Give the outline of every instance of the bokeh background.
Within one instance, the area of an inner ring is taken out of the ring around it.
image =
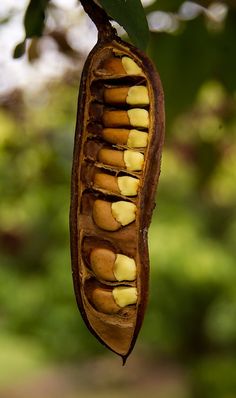
[[[27,41],[27,55],[14,61],[12,55],[16,44],[24,38],[23,17],[28,0],[4,0],[0,5],[0,287],[0,398],[33,398],[122,397],[193,398],[236,398],[236,392],[236,162],[236,6],[234,1],[222,2],[201,1],[203,7],[191,2],[164,0],[143,2],[146,7],[151,34],[149,54],[158,67],[165,91],[167,124],[165,145],[156,207],[149,235],[151,263],[151,287],[149,304],[144,323],[135,348],[126,366],[122,368],[120,359],[100,345],[86,329],[77,310],[73,293],[70,265],[68,218],[70,194],[70,180],[77,97],[81,70],[88,52],[96,41],[96,30],[76,0],[52,0],[48,9],[44,37]]]

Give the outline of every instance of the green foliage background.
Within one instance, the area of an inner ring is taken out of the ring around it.
[[[150,230],[151,282],[150,300],[145,320],[137,345],[137,350],[145,351],[152,359],[173,358],[189,369],[191,376],[191,397],[230,398],[235,397],[236,343],[236,269],[235,265],[236,251],[236,99],[236,54],[235,50],[236,24],[235,10],[230,9],[225,22],[219,29],[209,25],[202,16],[182,24],[180,31],[172,35],[164,33],[152,33],[149,54],[157,65],[161,75],[166,97],[167,132],[156,208]],[[0,297],[1,328],[0,343],[4,347],[7,338],[24,345],[27,340],[41,361],[80,361],[89,356],[105,355],[105,351],[86,329],[77,311],[72,289],[70,266],[68,217],[70,194],[70,176],[78,85],[77,78],[49,86],[40,101],[19,97],[11,109],[2,106],[0,113],[0,171],[1,175],[0,230],[0,278],[1,282]]]

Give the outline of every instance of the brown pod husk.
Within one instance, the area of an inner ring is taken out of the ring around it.
[[[88,57],[82,73],[79,96],[73,160],[70,220],[72,265],[74,288],[79,309],[88,328],[98,339],[103,344],[122,357],[124,363],[134,346],[143,320],[148,298],[149,272],[148,237],[148,230],[155,205],[155,192],[160,172],[161,152],[164,136],[164,105],[163,92],[159,76],[152,63],[145,54],[133,46],[124,42],[114,34],[110,34],[100,38]],[[97,160],[93,155],[89,156],[86,149],[88,141],[96,143],[102,143],[117,150],[117,146],[105,142],[101,134],[103,109],[107,109],[107,104],[103,104],[101,93],[103,86],[134,85],[140,81],[148,87],[150,103],[148,109],[149,115],[148,146],[143,149],[144,157],[144,164],[141,172],[128,172],[124,170],[101,164]],[[134,222],[115,231],[106,231],[98,227],[93,220],[93,204],[96,199],[101,199],[112,203],[125,199],[118,194],[110,193],[93,185],[94,172],[99,169],[110,175],[127,175],[139,177],[140,183],[137,197],[126,199],[137,206],[136,218]],[[123,254],[134,259],[137,267],[137,278],[135,282],[108,282],[99,280],[93,272],[89,263],[91,250],[96,247],[107,248],[117,254]],[[126,307],[114,314],[108,314],[98,311],[91,301],[91,289],[98,281],[104,289],[121,285],[137,287],[138,297],[137,303]],[[143,74],[139,76],[125,74],[121,67],[116,70],[116,64],[120,65],[120,61],[123,56],[131,58],[142,70]],[[106,65],[112,64],[113,69],[106,69]]]

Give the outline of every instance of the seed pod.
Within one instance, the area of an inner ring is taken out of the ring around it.
[[[162,86],[158,75],[153,65],[144,53],[121,40],[109,23],[106,14],[95,4],[91,7],[91,1],[82,1],[82,3],[99,28],[98,42],[89,55],[85,64],[81,79],[77,117],[72,175],[72,189],[70,218],[72,266],[74,286],[77,302],[85,323],[94,335],[107,347],[122,357],[124,362],[134,347],[143,319],[148,297],[149,263],[147,233],[155,203],[155,192],[160,170],[161,151],[164,134],[164,104]]]

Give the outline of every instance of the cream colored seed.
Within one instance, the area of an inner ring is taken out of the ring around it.
[[[116,193],[120,193],[119,185],[118,184],[117,177],[109,175],[105,173],[96,173],[94,177],[94,186],[99,188],[104,189],[108,191]]]
[[[98,153],[98,159],[101,163],[110,165],[118,167],[124,167],[125,165],[124,160],[123,151],[121,151],[105,148],[101,148]]]
[[[94,201],[93,210],[93,219],[95,223],[98,227],[107,231],[114,231],[118,230],[121,226],[121,222],[120,224],[115,218],[112,211],[112,204],[109,202],[102,200],[98,199]]]
[[[112,290],[112,294],[117,305],[122,308],[127,306],[129,305],[136,304],[137,302],[137,289],[134,287],[128,287],[118,286]]]
[[[135,280],[136,276],[136,264],[133,258],[127,256],[122,254],[116,254],[111,250],[106,248],[100,247],[95,247],[90,254],[90,264],[91,268],[97,277],[104,280],[109,281],[131,281]]]
[[[128,176],[124,176],[118,177],[112,176],[105,173],[96,173],[94,177],[94,187],[96,187],[107,190],[108,191],[116,193],[120,193],[125,196],[136,196],[138,190],[139,180],[136,178]]]
[[[132,281],[136,279],[136,265],[134,259],[122,254],[117,254],[113,270],[116,280],[121,281]]]
[[[144,86],[133,86],[129,88],[128,94],[126,100],[127,104],[132,105],[148,105],[149,103],[148,89]]]
[[[133,86],[131,87],[121,87],[105,88],[104,91],[104,101],[105,103],[117,105],[126,103],[133,106],[138,106],[136,105],[144,106],[149,104],[149,100],[148,91],[146,87],[144,86]]]
[[[129,287],[119,286],[111,290],[99,287],[94,288],[91,293],[91,300],[94,306],[98,311],[109,315],[119,313],[120,309],[125,307],[129,305],[133,305],[137,303],[137,289],[134,287]]]
[[[138,191],[139,181],[139,179],[128,176],[120,176],[122,177],[118,177],[117,180],[118,186],[121,194],[125,196],[136,196]]]
[[[108,281],[115,281],[116,279],[113,270],[117,255],[111,250],[105,248],[97,247],[92,250],[90,254],[90,262],[91,268],[94,272],[97,277]]]
[[[118,129],[112,128],[104,128],[102,131],[102,136],[104,139],[105,140],[113,144],[120,145],[126,145],[130,132],[130,130],[128,129],[122,129],[116,128]]]
[[[97,310],[98,311],[107,314],[115,314],[119,312],[121,307],[117,304],[115,299],[111,290],[102,288],[101,287],[97,287],[92,290],[91,295],[91,300],[94,306]]]
[[[129,120],[131,125],[137,127],[141,127],[148,128],[149,126],[149,115],[147,110],[140,108],[132,108],[134,109],[130,109],[127,111]]]
[[[140,131],[135,129],[131,129],[128,137],[127,144],[128,147],[133,148],[146,147],[148,142],[148,133]]]
[[[127,129],[115,128],[104,128],[101,133],[103,138],[107,141],[113,144],[122,145],[126,145],[131,148],[137,148],[146,147],[148,142],[148,133],[135,129],[130,129],[132,130]]]
[[[119,105],[117,104],[122,104],[126,103],[126,102],[130,88],[128,87],[117,87],[113,88],[105,88],[104,91],[104,102],[110,104]]]
[[[130,124],[130,119],[127,111],[125,110],[104,110],[103,117],[102,115],[102,120],[105,128],[106,127],[120,127],[129,126]]]
[[[129,111],[123,110],[104,110],[103,116],[102,119],[104,126],[105,127],[118,127],[131,126],[135,127],[148,128],[149,126],[149,115],[147,110],[140,108],[134,108],[132,109],[127,110]]]
[[[113,216],[115,220],[123,226],[125,226],[129,224],[135,220],[136,213],[137,207],[132,203],[124,201],[119,201],[111,204],[111,211]]]
[[[123,158],[124,156],[124,162],[127,169],[127,170],[134,171],[138,171],[142,170],[143,165],[144,161],[144,156],[142,153],[129,150],[125,150],[124,153]]]
[[[127,74],[132,75],[141,75],[143,74],[142,69],[130,58],[125,56],[123,57],[122,58],[122,63],[123,67],[125,70]]]
[[[105,60],[102,66],[102,70],[104,70],[104,69],[111,75],[116,75],[116,74],[120,75],[124,75],[127,73],[124,67],[123,66],[122,61],[120,58],[116,57],[112,57]]]

